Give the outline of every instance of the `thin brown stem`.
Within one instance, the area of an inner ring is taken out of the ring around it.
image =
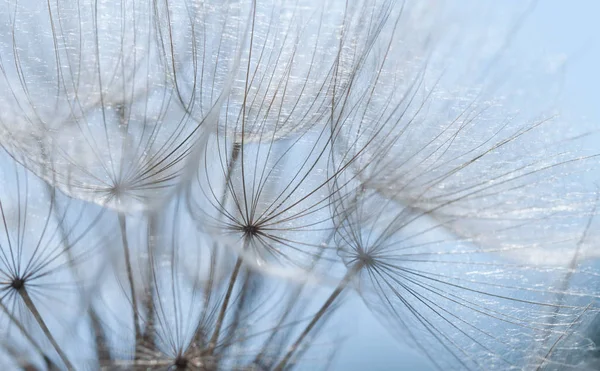
[[[144,307],[146,320],[144,321],[145,331],[138,343],[144,344],[143,347],[137,347],[136,350],[138,353],[144,349],[156,349],[157,347],[154,334],[156,325],[155,322],[155,316],[156,312],[155,303],[156,288],[155,283],[156,266],[154,253],[156,249],[156,242],[159,236],[158,218],[156,213],[153,213],[148,216],[148,227],[147,252],[150,264],[150,268],[146,273],[145,282],[149,285],[145,288],[141,305]],[[137,355],[136,360],[141,359],[141,355]]]
[[[230,278],[229,283],[225,297],[221,306],[213,334],[209,342],[208,349],[208,354],[212,355],[216,346],[223,323],[224,319],[235,284],[240,271],[241,266],[243,261],[241,257],[238,257],[233,271]]]
[[[68,370],[74,370],[73,366],[64,352],[60,347],[43,319],[29,295],[26,289],[23,287],[17,291],[31,313],[47,338],[56,351]]]
[[[359,263],[348,270],[346,274],[332,293],[314,316],[310,322],[292,345],[284,357],[273,370],[276,371],[283,371],[293,355],[300,346],[303,341],[309,334],[319,321],[327,312],[327,311],[339,296],[346,288],[349,282],[362,267],[363,266]]]
[[[24,327],[22,323],[16,318],[0,300],[0,308],[8,317],[11,321],[19,330],[22,334],[31,344],[42,358],[46,361],[49,365],[57,368],[56,366],[44,352],[29,333]]]
[[[118,216],[120,227],[126,268],[127,276],[130,288],[131,301],[133,310],[133,315],[135,332],[136,346],[136,350],[138,347],[138,343],[142,340],[141,327],[140,329],[138,307],[135,291],[134,282],[131,264],[129,246],[127,237],[126,222],[126,217],[123,213],[119,213]]]

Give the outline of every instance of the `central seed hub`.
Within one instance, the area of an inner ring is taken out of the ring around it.
[[[376,262],[374,258],[370,255],[366,254],[361,254],[358,256],[358,260],[362,265],[367,267],[374,266]]]
[[[257,226],[253,225],[248,225],[243,227],[243,231],[245,235],[255,235],[257,234],[259,229]]]
[[[16,278],[12,280],[11,287],[17,291],[20,290],[24,287],[25,283],[26,282],[22,279],[20,278]]]
[[[178,370],[183,370],[187,368],[188,364],[188,360],[184,357],[180,356],[181,357],[177,357],[174,364]]]

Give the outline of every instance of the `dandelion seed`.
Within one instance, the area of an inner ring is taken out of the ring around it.
[[[56,335],[65,336],[64,330],[74,326],[72,321],[87,305],[86,295],[93,289],[93,282],[103,269],[102,258],[98,253],[106,239],[98,239],[94,234],[103,230],[103,210],[94,210],[64,197],[54,191],[47,192],[45,184],[20,166],[3,165],[2,172],[3,184],[0,205],[3,232],[0,243],[0,297],[1,310],[0,315],[3,337],[19,339],[35,350],[35,359],[44,358],[48,364],[63,365],[70,370],[74,368],[75,353]],[[2,153],[4,164],[9,163],[7,154]],[[51,351],[45,347],[49,342]]]
[[[200,135],[200,123],[193,121],[179,101],[158,40],[156,24],[163,14],[157,13],[152,3],[102,1],[94,3],[64,2],[48,3],[43,11],[35,11],[38,4],[9,1],[2,16],[2,35],[12,35],[0,42],[0,70],[2,74],[0,104],[6,108],[0,117],[2,144],[15,158],[44,179],[71,196],[120,210],[129,210],[152,208],[168,199],[176,188],[187,157]]]
[[[340,199],[336,240],[342,257],[367,304],[380,315],[382,321],[397,329],[398,336],[429,356],[431,362],[441,369],[506,369],[528,367],[535,364],[554,363],[546,357],[553,352],[553,346],[569,336],[576,336],[574,327],[598,310],[592,305],[597,298],[594,291],[587,291],[579,287],[559,287],[564,274],[578,277],[577,281],[585,280],[587,273],[574,267],[562,268],[513,262],[505,252],[478,247],[469,239],[458,239],[449,235],[445,224],[430,217],[428,213],[398,204],[394,199],[388,199],[374,191],[366,191],[351,197]],[[440,357],[437,352],[446,352],[449,357]]]
[[[339,4],[334,2],[331,6],[340,7],[339,13],[325,13],[325,5],[288,7],[281,4],[255,4],[250,22],[252,31],[247,48],[243,49],[240,76],[222,107],[215,133],[211,135],[202,153],[199,170],[190,190],[190,210],[196,217],[200,227],[228,239],[245,258],[247,263],[281,274],[287,270],[305,271],[316,255],[320,255],[332,231],[329,214],[328,185],[332,178],[327,164],[334,137],[343,123],[339,110],[343,110],[358,80],[363,63],[371,51],[375,40],[390,17],[391,2],[366,2]],[[313,32],[316,27],[333,30],[331,34]],[[268,17],[269,22],[263,22],[261,17]],[[323,256],[324,260],[336,258]]]

